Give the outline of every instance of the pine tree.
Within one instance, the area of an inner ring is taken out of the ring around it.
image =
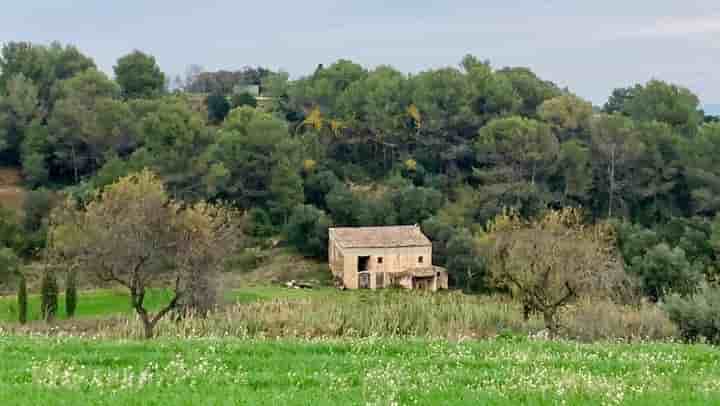
[[[58,292],[59,290],[56,278],[53,271],[46,271],[41,284],[41,309],[42,317],[48,322],[52,322],[57,313],[58,303]]]
[[[67,316],[68,318],[72,318],[74,316],[77,305],[77,276],[75,270],[71,269],[67,273],[65,297],[65,304]]]
[[[19,320],[20,324],[25,324],[27,321],[28,312],[27,291],[27,285],[25,277],[22,273],[19,277],[19,281],[17,297],[18,301],[18,312]]]
[[[291,212],[294,207],[304,202],[304,193],[303,182],[298,170],[294,169],[288,160],[282,159],[272,170],[270,189],[271,195],[270,207],[272,216],[273,214],[277,223],[287,224],[288,219]]]

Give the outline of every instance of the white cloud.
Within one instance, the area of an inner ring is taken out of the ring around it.
[[[659,18],[653,22],[635,27],[628,27],[609,35],[610,39],[643,38],[679,38],[699,35],[720,34],[720,16],[714,16],[674,17],[665,17]]]

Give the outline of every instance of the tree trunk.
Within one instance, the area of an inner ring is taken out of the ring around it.
[[[548,331],[551,338],[557,337],[558,326],[556,318],[556,311],[553,309],[547,309],[543,311],[543,317],[545,326]]]
[[[140,288],[138,289],[131,289],[131,293],[133,305],[143,324],[144,332],[144,339],[151,339],[155,337],[154,329],[159,321],[172,310],[176,308],[181,295],[176,293],[170,303],[153,317],[151,317],[143,305],[144,297],[144,288]]]
[[[154,336],[154,330],[155,324],[150,320],[146,318],[143,318],[144,336],[145,339],[152,339]]]
[[[531,185],[535,185],[536,171],[536,163],[534,160],[533,162],[531,176]]]
[[[76,184],[79,183],[79,178],[78,167],[77,158],[74,145],[71,145],[71,150],[73,165],[73,169],[74,181]]]
[[[144,307],[142,303],[142,295],[137,295],[133,292],[133,299],[134,307],[143,324],[144,332],[144,338],[149,339],[153,338],[154,334],[154,329],[155,325],[150,318],[148,312]]]
[[[532,309],[530,305],[526,303],[524,303],[523,306],[523,320],[526,322],[530,320],[530,316],[532,312]]]
[[[609,169],[609,180],[610,186],[609,195],[608,218],[612,218],[612,212],[613,200],[615,185],[615,181],[614,177],[615,173],[615,145],[613,145],[611,149],[611,159]]]

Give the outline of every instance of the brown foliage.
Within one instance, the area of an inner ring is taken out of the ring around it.
[[[154,325],[168,313],[181,307],[197,307],[204,312],[210,309],[214,298],[213,279],[226,252],[230,250],[239,234],[234,211],[205,203],[184,207],[169,198],[161,181],[147,169],[139,173],[122,178],[99,193],[83,208],[77,208],[72,200],[54,214],[51,236],[51,251],[61,260],[102,281],[117,283],[129,289],[133,307],[142,320],[147,338],[153,337]],[[174,294],[170,302],[155,315],[150,315],[143,304],[147,287],[168,284]]]
[[[583,225],[581,211],[570,208],[557,211],[551,211],[538,220],[528,221],[522,220],[514,213],[506,213],[497,217],[488,227],[490,247],[490,270],[491,280],[496,287],[508,290],[523,303],[525,311],[536,311],[542,313],[546,326],[552,335],[558,331],[558,310],[581,297],[592,296],[608,297],[615,290],[626,285],[627,280],[620,261],[614,250],[614,233],[612,228],[602,224],[591,226]]]

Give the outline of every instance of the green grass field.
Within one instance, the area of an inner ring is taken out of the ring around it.
[[[0,332],[0,405],[376,405],[703,405],[720,404],[720,354],[716,349],[702,345],[690,346],[675,344],[585,344],[538,341],[509,337],[504,339],[460,342],[380,339],[376,338],[333,341],[271,340],[215,340],[99,341],[74,338],[36,338],[4,336]]]
[[[85,318],[109,316],[114,315],[131,314],[133,311],[130,305],[129,293],[125,290],[119,289],[101,289],[79,292],[79,298],[76,313],[76,318]],[[309,297],[316,297],[337,296],[338,290],[331,288],[318,288],[310,290],[300,289],[288,289],[281,286],[256,286],[232,290],[225,293],[225,302],[230,303],[249,303],[277,299],[299,299]],[[18,320],[17,307],[17,298],[13,296],[0,297],[0,322],[14,322]],[[170,301],[171,297],[169,291],[155,289],[149,291],[145,299],[146,307],[150,310],[156,310]],[[29,309],[28,320],[40,320],[40,298],[38,294],[29,295],[28,303]],[[66,319],[65,304],[65,298],[62,293],[59,298],[59,304],[58,319]]]

